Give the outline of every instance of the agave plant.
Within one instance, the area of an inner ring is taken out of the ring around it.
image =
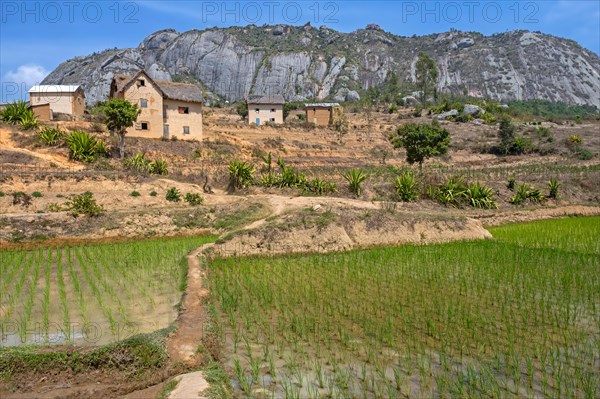
[[[55,128],[45,127],[37,134],[38,139],[45,145],[50,146],[54,146],[58,144],[64,137],[64,133],[59,129]]]
[[[144,153],[137,153],[124,160],[124,165],[128,168],[132,170],[136,171],[140,173],[150,173],[151,171],[150,161],[146,159]]]
[[[315,178],[306,182],[303,188],[304,191],[307,192],[318,195],[322,195],[330,193],[333,193],[337,191],[335,183],[326,181],[319,178]]]
[[[361,190],[361,184],[365,181],[367,177],[363,170],[357,169],[352,168],[343,173],[343,177],[348,181],[350,190],[354,193],[357,197],[360,196]]]
[[[523,182],[519,187],[514,195],[510,198],[510,202],[515,205],[521,205],[525,203],[527,201],[528,197],[529,188],[527,184]]]
[[[254,179],[254,166],[246,162],[240,161],[232,161],[229,165],[229,189],[232,190],[245,188],[249,186],[253,183]]]
[[[160,175],[167,175],[168,173],[168,166],[166,161],[161,159],[159,159],[154,161],[150,162],[149,166],[150,170],[150,173]]]
[[[395,190],[398,195],[402,201],[406,202],[410,202],[415,200],[419,198],[418,187],[418,182],[416,177],[413,173],[409,171],[405,171],[399,176],[397,176],[395,183]]]
[[[279,188],[290,187],[304,187],[307,181],[305,175],[297,170],[291,167],[287,166],[282,158],[278,158],[277,163],[280,169],[280,172],[276,179],[276,184]]]
[[[39,123],[36,116],[32,110],[28,109],[26,112],[21,115],[20,121],[20,125],[23,130],[27,130],[36,129],[39,127]]]
[[[18,101],[7,105],[5,109],[0,112],[0,119],[10,124],[16,125],[21,124],[22,119],[24,114],[33,113],[27,104],[23,101]]]
[[[486,186],[479,183],[470,183],[467,188],[465,192],[465,196],[470,205],[476,208],[487,209],[497,209],[498,207],[494,199],[494,193],[491,188]]]
[[[438,187],[436,191],[436,199],[441,203],[445,205],[449,205],[455,207],[459,207],[460,203],[465,197],[466,192],[467,188],[463,179],[458,177],[452,177],[444,184]]]
[[[560,184],[557,179],[553,177],[554,178],[551,178],[548,184],[548,186],[549,192],[548,197],[552,199],[558,199],[558,193],[560,185]]]
[[[104,143],[89,133],[84,131],[72,131],[66,138],[66,142],[69,149],[71,158],[82,162],[87,163],[94,161],[99,155],[106,155],[107,152]]]

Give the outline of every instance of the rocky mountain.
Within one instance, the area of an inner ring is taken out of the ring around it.
[[[376,25],[369,25],[364,29],[349,33],[338,32],[323,26],[319,28],[307,24],[303,26],[276,25],[217,28],[179,33],[172,29],[155,32],[144,39],[137,48],[108,50],[64,62],[44,80],[43,84],[81,84],[85,87],[88,105],[107,98],[113,73],[132,73],[144,67],[154,79],[194,82],[202,86],[208,98],[219,98],[231,101],[243,99],[250,95],[283,94],[287,101],[299,101],[312,99],[357,100],[369,88],[384,85],[393,73],[400,82],[415,82],[415,66],[419,52],[423,51],[435,59],[439,69],[438,90],[442,92],[465,93],[504,101],[514,99],[542,99],[600,106],[600,57],[572,41],[537,32],[515,31],[486,36],[473,32],[453,31],[425,36],[401,37],[386,32]]]

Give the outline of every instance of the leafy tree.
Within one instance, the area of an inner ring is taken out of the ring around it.
[[[283,119],[286,120],[289,115],[291,111],[295,110],[298,108],[297,104],[291,103],[285,103],[283,106]]]
[[[434,60],[421,51],[416,66],[416,74],[417,86],[422,93],[421,96],[421,101],[424,102],[428,93],[433,91],[435,97],[435,86],[438,76],[438,69]]]
[[[236,109],[237,114],[240,115],[241,118],[244,119],[248,116],[248,105],[246,101],[242,101],[237,104]]]
[[[406,124],[398,128],[397,132],[390,137],[392,144],[395,148],[405,148],[407,152],[407,161],[411,164],[418,163],[422,172],[422,164],[426,159],[447,153],[450,142],[449,132],[434,122],[430,125],[426,124],[416,124],[412,123]]]
[[[122,99],[111,99],[102,105],[102,109],[107,119],[106,125],[110,131],[116,133],[119,137],[119,150],[121,159],[124,158],[124,149],[126,129],[134,124],[141,111],[136,104],[133,104],[126,100]]]
[[[498,134],[500,139],[500,145],[499,149],[502,154],[507,155],[510,151],[513,144],[515,140],[515,127],[512,123],[510,117],[506,116],[500,119],[500,121]]]

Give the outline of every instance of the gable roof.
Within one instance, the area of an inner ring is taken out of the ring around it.
[[[263,95],[265,96],[258,95],[252,96],[247,99],[247,103],[250,104],[282,104],[286,103],[284,97],[280,94],[275,94],[277,95]]]
[[[142,75],[155,86],[156,86],[161,95],[165,98],[181,101],[203,103],[203,97],[200,89],[197,85],[184,83],[178,83],[161,80],[154,80],[147,75],[144,70],[141,70],[133,76],[116,73],[113,78],[116,85],[116,93],[122,92],[125,90]]]
[[[159,87],[163,91],[164,97],[169,99],[190,102],[203,103],[203,98],[202,93],[200,89],[197,85],[184,83],[180,83],[158,80],[154,81]]]
[[[73,93],[80,89],[82,85],[35,85],[30,88],[29,93]]]

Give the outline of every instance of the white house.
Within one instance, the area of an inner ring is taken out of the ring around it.
[[[85,105],[85,96],[83,88],[79,85],[36,85],[29,90],[30,100],[30,105],[38,117],[43,120],[53,120],[53,113],[61,113],[66,115],[70,115],[73,119],[77,119],[83,116]]]

